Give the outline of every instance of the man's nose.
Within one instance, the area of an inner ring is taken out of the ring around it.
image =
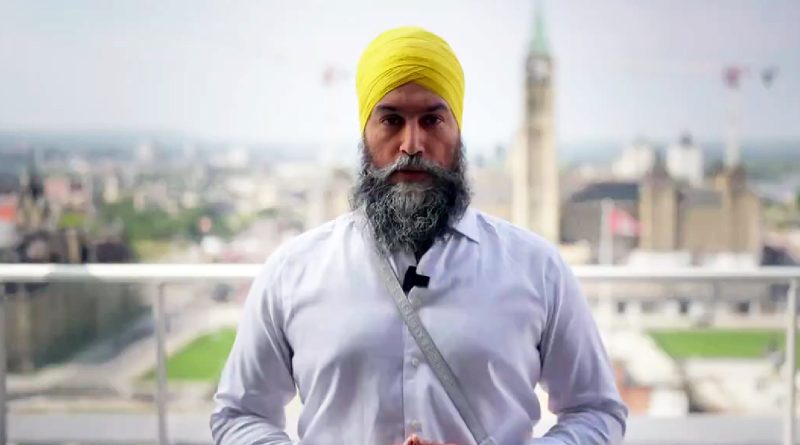
[[[413,156],[424,152],[424,131],[417,122],[412,121],[407,124],[403,130],[403,139],[399,150],[409,156]]]

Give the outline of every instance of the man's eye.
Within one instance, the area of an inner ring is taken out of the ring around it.
[[[384,117],[383,116],[382,122],[387,125],[393,126],[397,126],[402,124],[402,122],[403,122],[401,117],[397,115],[389,115]]]
[[[436,115],[426,115],[428,116],[424,116],[421,120],[422,125],[427,127],[434,126],[444,121],[438,116]]]

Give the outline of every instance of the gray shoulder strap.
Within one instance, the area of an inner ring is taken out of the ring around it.
[[[426,359],[471,433],[477,445],[495,445],[494,440],[490,437],[474,412],[457,378],[433,341],[418,315],[402,289],[387,259],[378,252],[373,252],[382,279],[389,292],[392,296],[403,319]]]

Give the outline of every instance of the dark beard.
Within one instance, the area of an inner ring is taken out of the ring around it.
[[[456,152],[453,170],[445,169],[430,161],[423,159],[420,155],[410,156],[403,154],[392,164],[382,169],[375,168],[366,143],[362,143],[362,159],[360,175],[351,195],[351,205],[354,210],[363,210],[378,248],[386,252],[405,251],[420,255],[430,247],[436,239],[444,235],[451,224],[462,217],[470,202],[470,191],[466,176],[466,165],[461,144]],[[432,180],[426,183],[400,182],[395,184],[389,183],[389,176],[400,169],[411,167],[427,172]]]

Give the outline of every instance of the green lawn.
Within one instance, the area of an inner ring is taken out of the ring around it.
[[[235,339],[235,329],[229,328],[198,338],[167,360],[167,376],[169,380],[198,381],[215,381],[219,376]],[[146,379],[153,379],[155,374],[153,370],[144,375]]]
[[[659,346],[665,350],[669,355],[676,359],[691,358],[764,358],[770,345],[776,345],[782,349],[785,344],[785,335],[783,331],[775,330],[743,330],[709,329],[707,330],[657,330],[649,332]]]
[[[780,330],[733,330],[711,329],[709,330],[657,330],[649,332],[659,346],[675,359],[692,358],[763,358],[770,344],[775,342],[780,348],[784,348],[785,334]],[[198,338],[169,359],[167,365],[167,374],[169,380],[198,381],[213,381],[218,378],[235,338],[235,329],[229,328]],[[155,371],[150,371],[144,378],[152,379]],[[798,345],[798,361],[800,364],[800,345]]]

